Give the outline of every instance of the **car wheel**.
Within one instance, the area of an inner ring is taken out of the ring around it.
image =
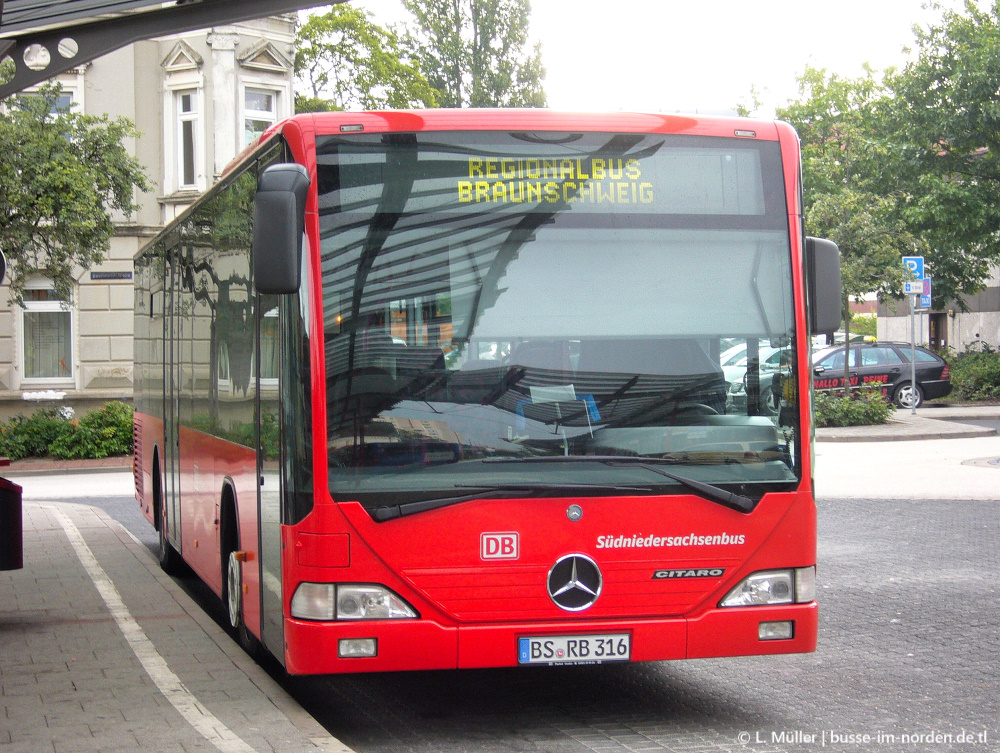
[[[922,388],[918,385],[911,389],[911,382],[904,382],[898,386],[894,393],[893,401],[898,407],[906,409],[917,408],[921,406],[924,398]]]
[[[778,415],[780,408],[780,397],[775,394],[772,388],[767,388],[761,392],[760,403],[765,415],[773,417]]]

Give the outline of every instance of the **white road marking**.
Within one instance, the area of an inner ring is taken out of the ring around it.
[[[142,666],[161,692],[188,723],[207,740],[223,753],[255,753],[257,752],[234,733],[197,700],[172,671],[126,607],[115,585],[97,561],[75,524],[58,507],[46,506],[60,522],[75,552]]]

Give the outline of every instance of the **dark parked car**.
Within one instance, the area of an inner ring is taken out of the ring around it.
[[[911,350],[909,344],[888,342],[852,343],[849,377],[852,390],[868,386],[878,388],[898,406],[904,408],[919,407],[924,400],[946,396],[951,392],[950,371],[944,359],[925,348],[917,347],[915,352],[916,370],[916,388],[911,388]],[[843,389],[845,348],[841,345],[820,349],[813,354],[814,386],[817,390],[832,391]]]

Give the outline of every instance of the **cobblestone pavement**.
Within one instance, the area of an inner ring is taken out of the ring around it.
[[[785,752],[794,751],[1000,751],[1000,586],[995,578],[1000,562],[1000,501],[825,500],[820,501],[819,535],[820,635],[816,654],[613,666],[401,674],[293,680],[286,687],[336,736],[360,753],[489,751],[601,752],[678,751]]]

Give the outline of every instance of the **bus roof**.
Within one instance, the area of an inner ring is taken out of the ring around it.
[[[345,126],[353,126],[360,132],[487,130],[524,130],[660,133],[752,138],[770,140],[778,140],[778,125],[773,121],[764,121],[733,117],[674,114],[567,112],[534,108],[530,109],[447,109],[337,112],[302,114],[276,124],[272,130],[280,130],[288,120],[310,120],[316,133],[335,133],[343,131]]]

